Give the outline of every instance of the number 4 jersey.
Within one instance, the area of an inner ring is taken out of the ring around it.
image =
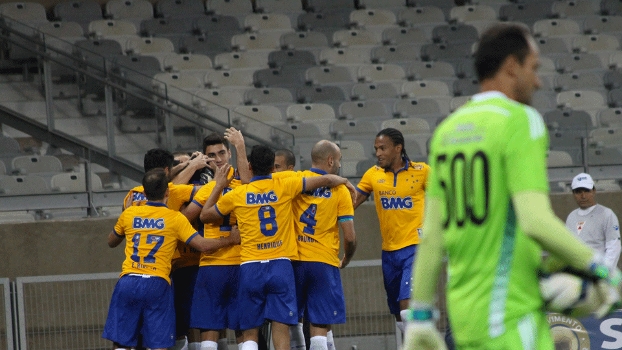
[[[440,199],[444,209],[442,215],[444,244],[448,257],[447,301],[451,324],[458,343],[496,337],[515,327],[519,318],[542,307],[542,301],[539,293],[537,272],[541,259],[541,249],[517,225],[511,197],[517,193],[531,191],[548,193],[546,159],[548,135],[541,117],[535,109],[509,99],[499,92],[488,92],[476,95],[465,105],[447,118],[437,129],[432,138],[429,159],[431,169],[427,195]],[[439,234],[433,232],[423,234]]]
[[[179,240],[187,244],[197,233],[182,213],[168,209],[164,204],[147,202],[144,206],[131,206],[122,212],[114,228],[115,234],[120,237],[126,236],[125,259],[122,266],[121,276],[134,273],[150,275],[161,277],[170,282],[171,261]]]
[[[304,178],[295,176],[284,178],[274,178],[270,175],[253,177],[250,183],[239,186],[220,198],[214,208],[223,216],[232,213],[236,216],[241,237],[241,262],[256,261],[283,258],[294,260],[298,257],[293,224],[292,200],[304,190]]]

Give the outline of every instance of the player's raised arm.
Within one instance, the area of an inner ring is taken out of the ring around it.
[[[315,177],[305,177],[304,191],[311,191],[321,187],[327,187],[332,188],[342,184],[345,185],[348,181],[347,179],[337,175],[329,174],[324,175]]]
[[[241,132],[233,127],[229,127],[231,128],[226,129],[224,134],[224,138],[230,142],[234,146],[236,150],[236,161],[237,169],[239,174],[240,180],[243,184],[249,183],[252,176],[250,169],[249,169],[245,143]]]
[[[201,210],[200,219],[203,223],[210,222],[221,218],[222,217],[214,207],[220,196],[225,187],[229,184],[232,179],[227,177],[229,170],[232,167],[228,164],[226,164],[221,167],[217,168],[216,172],[214,176],[214,180],[216,184],[205,204]]]
[[[210,239],[202,237],[199,235],[195,235],[187,244],[193,248],[206,253],[211,254],[215,253],[219,249],[234,245],[240,244],[240,236],[239,231],[236,226],[236,229],[232,229],[230,235],[225,237],[225,236],[215,239]]]
[[[108,244],[110,248],[114,248],[116,247],[124,240],[124,236],[120,236],[115,233],[113,229],[109,234],[108,237]]]

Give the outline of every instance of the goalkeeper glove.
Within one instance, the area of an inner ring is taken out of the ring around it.
[[[604,265],[599,257],[595,257],[595,258],[590,265],[589,269],[592,275],[597,278],[595,286],[601,298],[602,302],[601,306],[595,311],[595,316],[600,319],[621,306],[620,288],[622,285],[622,272],[617,268],[611,268]]]
[[[405,310],[401,312],[402,320],[406,322],[405,335],[403,346],[403,350],[447,350],[446,345],[441,335],[438,331],[435,324],[435,313],[431,307],[415,307],[412,309]]]

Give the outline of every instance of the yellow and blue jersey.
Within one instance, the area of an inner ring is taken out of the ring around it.
[[[240,251],[241,249],[239,245],[235,245],[226,248],[222,248],[212,254],[201,254],[199,266],[220,265],[240,265]],[[219,222],[203,224],[203,237],[208,238],[219,238],[223,236],[228,237],[231,231],[232,226],[236,224],[236,218],[233,213],[223,217]],[[192,202],[202,208],[213,191],[216,181],[211,181],[200,189],[196,194]],[[226,188],[222,191],[221,196],[223,196],[242,184],[239,178],[234,178]],[[232,167],[228,176],[230,177],[234,172]]]
[[[265,260],[280,258],[297,259],[297,250],[293,225],[292,200],[304,190],[305,179],[300,177],[274,178],[270,175],[253,177],[250,183],[239,186],[220,198],[215,207],[217,211],[222,217],[232,213],[236,216],[241,237],[241,262]]]
[[[415,244],[419,244],[424,210],[425,187],[429,172],[429,166],[422,162],[415,162],[405,159],[405,166],[396,172],[386,170],[377,166],[373,166],[365,173],[357,186],[357,190],[367,196],[374,194],[374,201],[379,220],[382,239],[382,251],[394,251]]]
[[[193,198],[197,190],[196,186],[190,185],[168,183],[169,197],[167,202],[167,206],[169,209],[179,211],[184,204],[190,202]],[[145,195],[143,186],[137,186],[129,191],[124,200],[123,210],[124,210],[131,206],[138,206],[147,204],[147,199]]]
[[[170,283],[171,264],[178,241],[188,242],[198,234],[188,221],[184,215],[177,211],[168,209],[164,203],[147,202],[143,206],[132,206],[122,212],[114,228],[114,232],[117,236],[126,238],[125,257],[122,267],[121,276],[134,273],[157,276],[165,279]]]
[[[298,253],[300,261],[322,262],[334,266],[339,266],[340,261],[338,255],[340,245],[338,219],[353,219],[354,211],[350,194],[344,184],[333,188],[319,188],[313,191],[304,192],[293,201],[293,209],[297,240]],[[326,173],[322,170],[313,168],[298,173],[299,176],[307,177],[320,176]]]

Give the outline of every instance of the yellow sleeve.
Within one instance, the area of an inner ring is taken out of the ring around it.
[[[374,168],[374,166],[366,171],[360,181],[357,185],[357,190],[362,193],[368,196],[372,193],[373,189],[372,178],[372,172]]]

